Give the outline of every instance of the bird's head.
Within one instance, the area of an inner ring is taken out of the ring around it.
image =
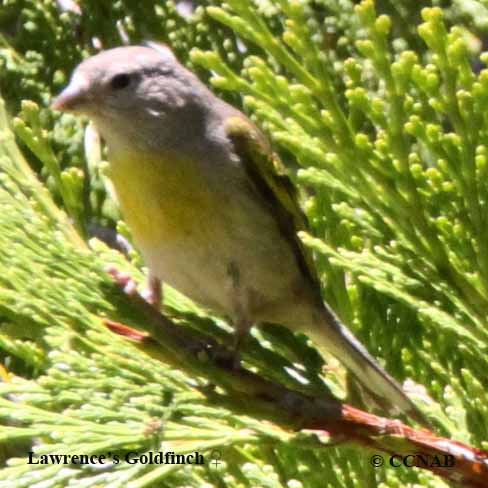
[[[68,85],[52,103],[52,108],[59,110],[72,111],[89,115],[106,109],[119,110],[135,110],[138,104],[146,105],[148,99],[155,98],[163,91],[165,86],[175,90],[178,79],[182,77],[184,68],[180,65],[170,48],[162,44],[148,43],[148,46],[135,46],[121,47],[107,50],[89,58],[78,65],[74,72]]]
[[[147,46],[128,46],[107,50],[85,60],[76,68],[67,87],[61,92],[51,105],[53,109],[73,112],[87,116],[93,120],[104,136],[115,135],[125,137],[135,129],[152,126],[160,130],[164,127],[170,132],[173,125],[181,126],[187,118],[189,123],[195,119],[205,103],[207,89],[198,78],[180,64],[168,46],[149,42]]]

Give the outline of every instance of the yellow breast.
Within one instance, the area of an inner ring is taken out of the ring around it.
[[[138,153],[137,155],[127,154],[122,157],[111,158],[110,177],[114,184],[124,218],[132,232],[135,240],[147,244],[184,239],[186,235],[195,234],[195,229],[201,227],[207,217],[212,215],[212,209],[216,203],[215,198],[206,186],[198,165],[191,161],[176,157],[166,158],[158,156]]]

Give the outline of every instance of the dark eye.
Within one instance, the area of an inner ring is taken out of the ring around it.
[[[116,90],[120,90],[125,88],[129,85],[131,81],[131,77],[129,74],[125,73],[115,75],[111,80],[110,83],[112,89]]]

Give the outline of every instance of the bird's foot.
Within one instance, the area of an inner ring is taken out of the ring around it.
[[[110,265],[105,268],[106,272],[112,277],[116,284],[120,286],[125,294],[132,296],[137,292],[137,284],[128,273],[118,270],[114,265]]]
[[[150,274],[147,281],[147,287],[139,294],[143,299],[152,306],[159,311],[161,307],[162,296],[161,281]],[[114,265],[110,265],[105,268],[107,272],[122,289],[124,293],[130,296],[134,296],[138,293],[137,288],[137,284],[133,278],[127,273],[119,270]]]

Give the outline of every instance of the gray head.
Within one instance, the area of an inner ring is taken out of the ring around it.
[[[119,47],[102,52],[82,62],[75,70],[69,84],[53,102],[52,109],[65,110],[86,115],[92,119],[108,142],[115,137],[119,139],[132,136],[135,130],[145,130],[146,143],[155,142],[165,136],[161,134],[162,130],[169,138],[172,131],[181,131],[182,126],[196,128],[210,111],[210,106],[215,104],[216,99],[199,79],[180,64],[170,49],[162,44],[150,43],[148,47],[138,46]]]

